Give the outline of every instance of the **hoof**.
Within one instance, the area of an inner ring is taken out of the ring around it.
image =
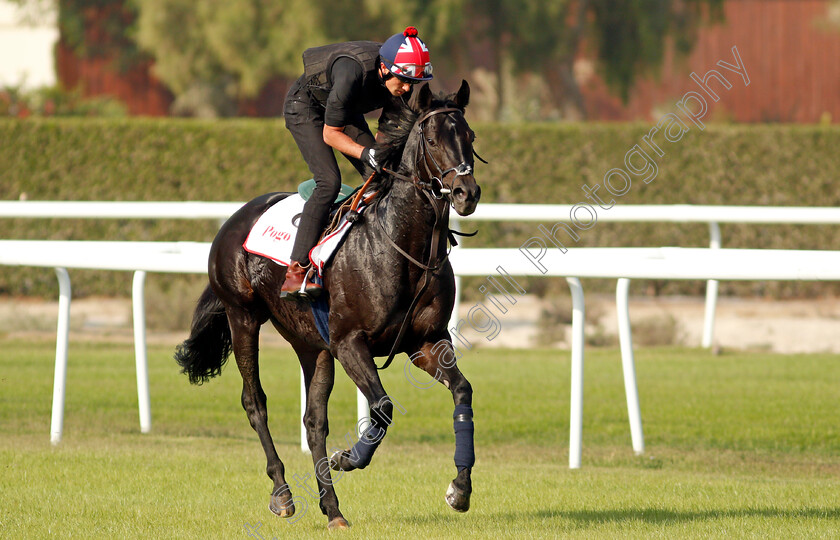
[[[348,472],[356,469],[356,467],[351,464],[349,460],[349,453],[345,450],[338,450],[332,454],[329,461],[331,470],[338,471]]]
[[[450,483],[445,496],[446,503],[454,510],[458,512],[465,512],[469,510],[470,504],[470,493],[468,493],[455,487],[454,483]]]
[[[336,517],[330,521],[328,525],[328,529],[350,529],[350,524],[342,517]]]
[[[269,509],[275,514],[284,518],[288,518],[294,515],[295,511],[295,506],[290,492],[287,488],[281,495],[272,495],[270,500]]]

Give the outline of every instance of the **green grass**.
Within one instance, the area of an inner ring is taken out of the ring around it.
[[[406,382],[401,359],[381,375],[386,388],[407,414],[398,414],[370,468],[346,474],[335,482],[343,513],[354,526],[349,532],[329,532],[315,501],[295,481],[296,474],[314,491],[311,458],[299,450],[299,367],[288,349],[263,350],[263,383],[269,398],[270,426],[298,502],[297,520],[290,524],[268,512],[269,483],[263,453],[238,401],[241,381],[232,362],[221,377],[201,387],[192,387],[171,360],[172,347],[151,347],[149,353],[153,433],[139,434],[132,346],[71,341],[63,443],[54,448],[48,443],[54,349],[52,342],[24,342],[5,339],[0,344],[0,538],[249,538],[244,526],[260,523],[263,538],[342,538],[633,537],[837,538],[840,534],[840,363],[835,356],[732,353],[714,356],[702,350],[667,348],[637,350],[636,361],[646,441],[645,456],[632,454],[618,350],[586,351],[583,468],[568,470],[569,353],[545,350],[474,350],[461,359],[462,369],[475,387],[476,456],[472,510],[460,516],[443,502],[444,491],[454,474],[451,394],[440,386],[421,391]],[[344,446],[343,436],[354,428],[355,390],[339,367],[331,406],[331,445]]]

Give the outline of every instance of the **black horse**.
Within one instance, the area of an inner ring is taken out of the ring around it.
[[[411,101],[394,100],[380,123],[380,150],[386,157],[386,172],[377,181],[378,194],[350,232],[323,277],[329,296],[329,344],[320,336],[308,305],[279,299],[286,269],[272,261],[245,251],[242,246],[256,220],[273,204],[290,194],[270,192],[247,203],[222,226],[212,245],[209,260],[209,285],[198,301],[189,338],[178,347],[175,358],[192,383],[199,384],[219,374],[232,348],[243,382],[242,403],[251,425],[258,435],[267,458],[267,473],[274,483],[270,504],[272,512],[288,518],[296,512],[291,491],[284,477],[285,468],[277,454],[267,424],[266,396],[259,380],[258,335],[261,325],[269,320],[298,354],[306,387],[305,425],[320,494],[320,506],[331,528],[349,526],[340,511],[329,469],[347,471],[366,467],[392,419],[393,406],[382,385],[373,358],[407,352],[415,365],[431,374],[451,391],[454,401],[457,475],[446,492],[446,502],[457,511],[468,511],[471,492],[471,471],[474,461],[471,386],[456,365],[447,326],[454,303],[454,274],[446,256],[449,205],[463,216],[474,212],[481,192],[473,176],[473,133],[462,114],[469,100],[469,86],[464,80],[457,94],[434,96],[427,84],[416,88]],[[370,425],[353,447],[326,457],[326,437],[328,433],[327,403],[334,383],[334,357],[370,403]]]

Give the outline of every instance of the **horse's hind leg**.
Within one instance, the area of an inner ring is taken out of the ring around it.
[[[340,473],[332,479],[326,451],[326,438],[329,432],[328,415],[328,402],[334,383],[334,360],[329,352],[295,347],[301,363],[306,391],[306,409],[303,420],[306,429],[308,445],[310,449],[315,468],[316,479],[319,489],[321,512],[327,516],[329,528],[346,528],[350,526],[339,510],[339,503],[333,486],[341,477]]]
[[[242,403],[252,427],[257,433],[267,459],[266,473],[274,483],[269,507],[271,511],[282,517],[291,517],[295,511],[292,495],[284,477],[285,468],[277,453],[267,425],[267,417],[266,396],[261,386],[259,375],[258,351],[260,322],[251,314],[242,309],[227,307],[227,314],[230,325],[233,349],[237,364],[243,380]]]
[[[455,407],[453,416],[456,445],[454,460],[457,468],[457,475],[447,490],[445,498],[450,507],[459,512],[466,512],[469,508],[472,489],[471,482],[471,470],[475,461],[473,434],[472,387],[457,367],[453,348],[448,336],[436,342],[426,342],[409,356],[411,361],[447,387],[451,391]],[[421,388],[428,388],[429,384],[424,381],[417,381],[410,372],[410,367],[405,363],[406,374],[412,384]]]

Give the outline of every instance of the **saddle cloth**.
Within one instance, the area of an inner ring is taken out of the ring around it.
[[[249,252],[266,257],[283,266],[289,266],[291,259],[291,254],[297,232],[297,222],[302,211],[305,201],[299,194],[295,193],[273,205],[257,220],[243,245],[244,249]],[[337,250],[350,227],[351,223],[342,217],[338,227],[323,239],[309,251],[309,258],[320,276],[328,263]],[[364,208],[359,208],[360,214]]]

